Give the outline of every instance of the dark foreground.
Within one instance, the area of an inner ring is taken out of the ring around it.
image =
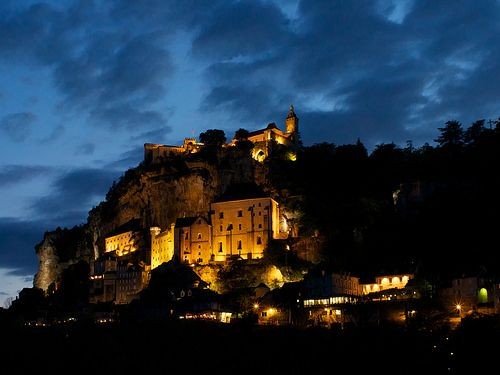
[[[497,321],[481,321],[471,322],[454,331],[444,329],[437,331],[404,329],[400,327],[349,328],[344,330],[312,329],[234,325],[224,325],[194,321],[158,322],[149,322],[103,325],[75,323],[70,325],[54,327],[18,327],[11,325],[2,325],[2,374],[24,373],[115,374],[133,373],[144,374],[150,372],[170,374],[250,374],[294,374],[333,373],[346,370],[350,373],[445,374],[477,373],[483,370],[497,367],[494,352],[498,345],[499,333]]]

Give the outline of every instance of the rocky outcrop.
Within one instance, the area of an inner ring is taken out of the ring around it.
[[[34,286],[47,292],[52,288],[56,288],[58,280],[63,270],[69,266],[81,260],[88,262],[93,258],[91,242],[87,225],[75,227],[71,229],[64,229],[58,228],[52,232],[46,232],[43,239],[35,248],[37,256],[39,259],[39,269],[34,279]]]
[[[104,238],[110,232],[133,219],[140,219],[142,228],[146,229],[153,225],[165,229],[179,217],[200,215],[208,215],[209,208],[215,197],[221,194],[232,184],[255,183],[257,174],[259,182],[263,180],[262,168],[248,155],[234,148],[222,150],[216,155],[194,155],[187,157],[176,157],[160,165],[141,165],[126,172],[117,183],[112,186],[104,201],[90,211],[87,222],[77,230],[58,230],[46,233],[42,242],[35,248],[40,261],[39,270],[35,278],[35,286],[47,291],[50,285],[56,281],[64,268],[83,259],[90,262],[104,251]],[[261,172],[255,174],[256,169]]]

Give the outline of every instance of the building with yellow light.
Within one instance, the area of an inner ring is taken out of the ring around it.
[[[299,120],[294,111],[293,105],[291,105],[287,116],[285,120],[285,131],[280,130],[275,123],[270,123],[266,128],[255,131],[249,133],[247,140],[252,142],[255,146],[252,150],[252,156],[255,160],[262,161],[269,155],[269,150],[271,146],[272,142],[287,146],[292,146],[297,144],[298,140],[298,126]],[[235,139],[230,144],[235,144],[237,139]],[[292,160],[295,156],[291,156]]]
[[[172,224],[170,228],[162,232],[160,227],[150,227],[151,241],[151,269],[154,269],[163,263],[169,261],[173,258],[174,254],[174,230],[175,224]]]
[[[375,283],[370,283],[362,284],[363,292],[364,295],[375,292],[378,292],[390,289],[404,289],[409,280],[414,278],[414,274],[398,274],[396,275],[389,275],[377,276],[375,279]]]
[[[105,238],[105,253],[115,252],[118,257],[126,255],[136,251],[141,238],[140,224],[138,219],[133,219],[110,232]]]
[[[263,257],[265,249],[270,239],[274,239],[279,238],[279,205],[275,200],[269,197],[262,198],[254,198],[216,202],[211,204],[211,208],[210,215],[212,226],[213,260],[217,262],[224,262],[234,257],[245,259],[258,259]]]
[[[144,160],[146,164],[155,164],[160,163],[173,156],[178,155],[194,153],[198,152],[204,144],[197,142],[196,138],[185,138],[183,144],[180,146],[164,145],[160,144],[144,143]]]
[[[177,218],[174,229],[174,253],[183,262],[191,264],[206,264],[213,260],[212,253],[212,234],[211,226],[205,217],[200,216],[194,217]]]

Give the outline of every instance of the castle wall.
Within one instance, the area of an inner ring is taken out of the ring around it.
[[[151,227],[151,270],[157,267],[163,263],[169,261],[173,258],[174,254],[174,230],[173,225],[165,231],[161,232],[160,228],[156,227]]]
[[[117,256],[122,256],[137,250],[137,246],[136,245],[134,236],[136,232],[132,231],[121,233],[116,235],[105,238],[105,252],[109,252],[116,251]]]
[[[209,263],[211,259],[212,249],[211,227],[203,218],[197,218],[190,227],[185,227],[175,228],[174,235],[174,251],[179,257],[181,261],[192,264],[194,263],[203,264]]]
[[[225,261],[232,256],[239,256],[244,259],[255,259],[262,258],[269,239],[279,237],[279,208],[277,202],[270,198],[256,198],[250,199],[213,203],[211,206],[211,220],[213,227],[213,244],[215,261]]]

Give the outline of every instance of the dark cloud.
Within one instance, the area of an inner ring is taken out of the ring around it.
[[[263,1],[212,1],[114,0],[105,5],[83,1],[64,7],[41,4],[24,7],[18,6],[0,16],[0,46],[4,59],[19,59],[51,68],[55,84],[64,98],[65,108],[83,111],[91,122],[107,128],[132,130],[133,135],[156,136],[169,119],[161,107],[170,79],[175,72],[171,55],[180,39],[192,43],[187,65],[194,62],[207,66],[200,109],[208,113],[219,112],[252,128],[271,122],[293,102],[303,118],[301,123],[304,139],[338,141],[358,136],[371,142],[424,138],[451,116],[467,123],[481,117],[497,117],[499,90],[496,78],[500,71],[500,5],[498,1],[441,0],[352,2],[324,0],[295,2]],[[309,118],[321,122],[316,124],[305,123]]]
[[[0,128],[12,141],[17,142],[22,142],[28,138],[31,133],[31,128],[36,120],[36,116],[30,112],[23,112],[19,113],[14,113],[6,115],[0,120]]]
[[[272,88],[265,85],[259,85],[255,86],[219,86],[213,87],[209,93],[204,99],[201,106],[201,111],[212,111],[217,110],[230,113],[233,119],[239,123],[248,124],[262,123],[269,120],[270,109],[269,105],[272,101]]]
[[[87,114],[90,122],[114,129],[138,129],[142,131],[163,125],[165,121],[161,112],[153,107],[165,93],[165,82],[173,70],[164,32],[158,27],[152,32],[145,23],[142,27],[130,28],[126,25],[121,25],[106,11],[109,7],[103,7],[91,2],[76,2],[63,10],[47,4],[37,4],[0,15],[0,46],[4,58],[16,59],[33,64],[39,64],[52,69],[54,82],[64,98],[65,110],[77,110]]]
[[[353,142],[359,137],[369,146],[382,142],[404,143],[409,138],[417,144],[432,140],[438,127],[453,117],[467,123],[483,117],[498,117],[498,98],[500,91],[496,78],[500,72],[500,3],[493,1],[476,2],[424,1],[400,3],[391,1],[367,2],[334,2],[326,0],[313,2],[299,1],[295,19],[282,22],[286,14],[272,11],[258,13],[256,40],[249,37],[253,30],[233,25],[239,20],[236,8],[249,7],[248,14],[261,8],[262,4],[240,3],[223,12],[220,25],[215,20],[203,25],[193,46],[194,55],[201,59],[218,59],[206,71],[210,86],[201,106],[202,110],[230,113],[248,124],[263,123],[266,115],[270,116],[268,121],[281,121],[282,114],[288,103],[294,103],[301,120],[301,130],[305,144],[329,140],[334,143]],[[225,35],[226,25],[235,29],[227,46],[216,37]],[[233,14],[234,21],[228,22],[225,14]],[[276,24],[274,30],[259,25]],[[198,46],[196,40],[203,40],[205,44]],[[216,20],[217,14],[206,18]],[[268,45],[265,40],[277,40]]]
[[[21,183],[32,180],[41,176],[49,174],[53,171],[53,168],[44,166],[17,165],[16,165],[6,165],[0,167],[0,187],[3,187],[16,184]]]
[[[289,44],[292,34],[288,31],[289,21],[275,5],[258,1],[239,1],[237,2],[227,2],[208,13],[202,27],[193,43],[193,52],[197,55],[223,60],[248,56],[253,58],[273,54],[283,46]]]
[[[166,136],[173,131],[170,126],[164,126],[159,128],[148,131],[132,137],[131,138],[132,141],[145,141],[145,143],[161,143],[165,142]]]
[[[95,149],[95,145],[94,143],[86,142],[88,143],[84,143],[77,147],[75,151],[75,155],[91,155],[94,153]]]
[[[31,207],[33,213],[35,217],[42,217],[49,221],[55,225],[68,226],[78,225],[86,220],[88,211],[99,202],[104,199],[107,192],[116,178],[121,174],[115,170],[95,169],[87,169],[83,168],[69,171],[61,174],[53,183],[50,195],[39,198],[34,201]]]
[[[17,275],[33,275],[36,271],[38,264],[34,248],[35,244],[39,243],[43,238],[43,233],[48,229],[42,221],[22,221],[11,218],[0,218],[0,264],[5,268],[13,269],[13,273]]]
[[[115,170],[125,170],[129,168],[137,166],[139,163],[143,161],[144,155],[144,149],[143,145],[141,145],[123,153],[119,157],[116,161],[111,162],[104,165],[104,169],[106,170],[110,169]]]
[[[45,137],[40,140],[40,142],[45,143],[50,143],[54,142],[59,139],[65,134],[66,130],[66,129],[63,125],[58,125]]]

